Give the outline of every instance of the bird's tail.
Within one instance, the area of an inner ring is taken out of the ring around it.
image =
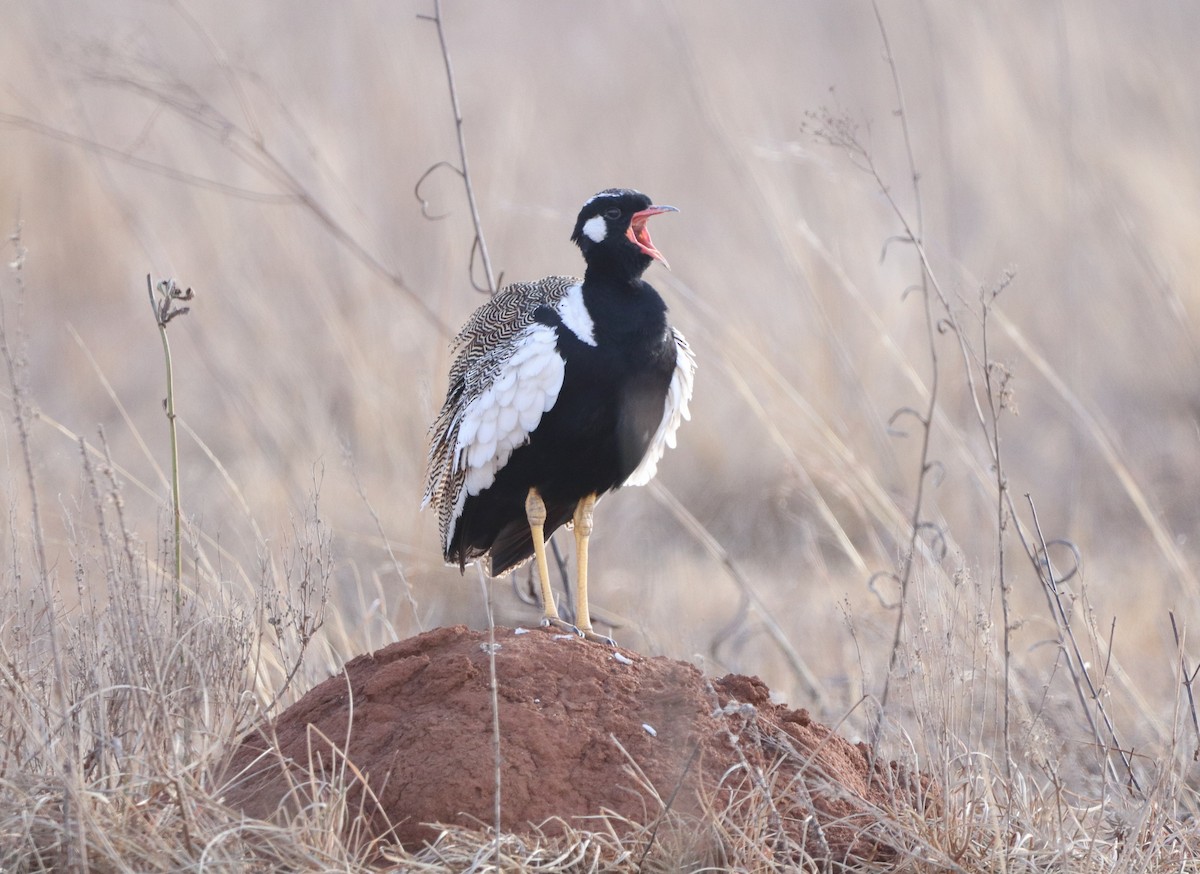
[[[531,532],[526,520],[522,518],[513,521],[501,528],[494,540],[490,549],[490,572],[492,576],[498,577],[532,557],[534,551]],[[577,502],[566,505],[547,503],[547,518],[544,529],[547,540],[552,533],[571,519],[575,511]]]

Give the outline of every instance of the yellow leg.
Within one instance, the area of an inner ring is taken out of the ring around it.
[[[550,585],[545,548],[544,526],[547,516],[547,510],[541,497],[535,488],[531,488],[526,498],[525,509],[531,532],[538,578],[540,584],[544,615],[542,625],[557,624],[562,624],[558,617]]]
[[[577,625],[581,635],[590,640],[615,645],[610,638],[593,632],[588,599],[588,542],[593,529],[593,513],[597,495],[592,494],[581,500],[577,506],[574,516],[574,531],[576,543],[577,563],[577,608]]]
[[[587,598],[588,542],[593,529],[593,510],[596,499],[594,495],[589,495],[580,501],[576,508],[573,523],[577,557],[576,606],[576,624],[581,631],[587,633],[592,631],[589,606]]]

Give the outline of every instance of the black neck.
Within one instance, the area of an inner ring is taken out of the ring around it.
[[[585,280],[621,283],[630,283],[639,279],[650,264],[652,259],[637,249],[622,247],[615,251],[600,249],[592,252],[587,259]]]

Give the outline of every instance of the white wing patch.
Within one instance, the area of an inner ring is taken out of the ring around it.
[[[682,334],[672,328],[677,351],[676,364],[664,404],[663,418],[650,443],[642,460],[622,485],[644,486],[656,475],[658,463],[667,448],[676,447],[676,433],[682,420],[690,418],[689,402],[693,391],[694,372],[696,365],[694,356]]]
[[[506,464],[515,449],[525,444],[545,413],[554,406],[563,383],[565,362],[556,349],[557,330],[553,327],[536,323],[523,329],[514,339],[511,353],[490,385],[466,405],[461,414],[452,460],[452,473],[465,470],[465,477],[455,498],[452,519],[457,520],[468,496],[477,495],[492,484],[498,471]],[[450,524],[446,533],[446,549],[453,538],[455,524]]]
[[[564,297],[556,303],[555,308],[565,326],[583,342],[593,347],[597,346],[594,334],[594,323],[588,311],[583,298],[581,283],[577,283],[568,289]]]

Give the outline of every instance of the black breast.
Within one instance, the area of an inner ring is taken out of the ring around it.
[[[490,547],[494,574],[528,556],[533,550],[524,516],[524,502],[530,487],[537,488],[548,508],[547,533],[569,520],[579,500],[590,494],[601,494],[620,486],[638,466],[663,419],[667,392],[674,372],[677,351],[661,297],[648,285],[639,281],[619,288],[584,285],[584,299],[594,326],[594,346],[575,335],[549,306],[538,309],[535,319],[558,330],[558,350],[565,360],[564,381],[554,407],[543,415],[527,444],[515,450],[490,487],[467,499],[450,553],[460,557]]]

